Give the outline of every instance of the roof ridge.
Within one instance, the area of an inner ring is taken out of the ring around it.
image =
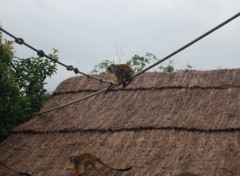
[[[97,129],[68,129],[52,131],[47,131],[29,130],[13,131],[12,134],[37,134],[46,134],[65,133],[74,133],[78,132],[85,133],[111,133],[126,132],[131,131],[129,132],[146,131],[153,131],[151,130],[158,131],[172,131],[179,132],[184,131],[196,133],[196,132],[201,133],[225,133],[229,132],[228,133],[240,132],[240,128],[231,127],[229,128],[209,128],[209,129],[190,127],[184,127],[172,126],[162,127],[144,126],[141,126],[137,127],[123,128],[119,128],[113,129],[115,128]]]
[[[225,85],[223,86],[165,86],[155,87],[151,87],[145,88],[147,87],[130,88],[125,89],[119,88],[114,89],[109,91],[115,92],[120,91],[134,91],[139,90],[143,91],[148,90],[159,90],[172,89],[176,90],[177,89],[201,89],[205,90],[210,89],[218,89],[216,90],[223,89],[236,88],[240,88],[240,85],[232,85],[234,86],[229,85]],[[86,92],[92,93],[97,91],[100,89],[83,89],[81,90],[75,91],[57,92],[53,93],[54,96],[66,94],[72,94]]]

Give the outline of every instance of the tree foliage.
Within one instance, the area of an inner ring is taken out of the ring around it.
[[[174,61],[172,60],[170,60],[166,66],[159,66],[158,69],[162,72],[174,72],[175,70],[174,65]]]
[[[2,36],[0,32],[0,119],[1,123],[0,128],[0,139],[2,139],[8,132],[12,127],[19,123],[21,123],[21,119],[17,117],[23,115],[23,113],[21,105],[19,89],[17,84],[15,81],[14,76],[12,70],[12,64],[11,66],[13,55],[13,49],[12,42],[8,41],[3,42]]]
[[[135,70],[135,72],[140,72],[151,64],[156,62],[159,61],[155,55],[151,53],[146,53],[146,55],[144,56],[140,56],[136,54],[130,59],[125,63]],[[108,65],[113,64],[114,62],[110,60],[107,59],[95,66],[93,71],[92,72],[92,73],[103,74],[109,74],[108,70],[107,69]],[[162,66],[162,65],[158,67],[155,71],[166,72],[172,72],[177,71],[174,66],[174,62],[175,61],[171,60],[167,63],[167,65]],[[184,70],[189,70],[193,69],[191,65],[187,64],[186,69]]]
[[[109,71],[107,69],[108,66],[114,63],[114,62],[107,59],[102,62],[96,65],[92,71],[92,73],[101,74],[109,74]]]
[[[135,70],[135,72],[139,72],[141,71],[151,63],[154,61],[157,61],[158,60],[154,54],[150,53],[146,53],[146,55],[144,56],[140,56],[135,54],[131,59],[126,62],[126,64],[127,64]]]
[[[56,64],[44,58],[37,57],[33,57],[25,59],[22,59],[14,57],[13,46],[13,42],[5,40],[4,41],[0,32],[0,122],[1,120],[0,129],[0,141],[2,141],[8,134],[11,129],[20,124],[27,121],[32,117],[33,113],[38,112],[42,106],[43,102],[49,97],[49,93],[47,91],[44,87],[46,78],[49,77],[55,73],[57,69]],[[57,59],[57,50],[54,50],[50,57]]]
[[[31,115],[35,112],[38,112],[42,106],[43,102],[45,101],[48,96],[47,91],[44,87],[46,78],[51,76],[52,75],[56,72],[56,64],[52,62],[47,59],[38,57],[33,57],[25,59],[15,58],[14,57],[12,67],[15,79],[15,80],[18,84],[18,86],[20,90],[20,94],[23,102],[28,108],[26,109],[27,113]],[[57,50],[54,49],[53,54],[51,54],[51,57],[57,59]]]

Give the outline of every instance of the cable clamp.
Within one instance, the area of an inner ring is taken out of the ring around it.
[[[105,94],[110,91],[111,91],[114,86],[114,83],[112,81],[109,86],[104,93]]]
[[[42,57],[46,56],[45,55],[44,51],[40,50],[37,51],[38,56]]]
[[[70,65],[66,67],[68,71],[71,71],[75,68],[71,65]]]
[[[24,44],[24,40],[21,38],[15,38],[15,42],[21,45]]]
[[[76,74],[80,73],[79,72],[78,68],[73,68],[73,70],[75,73]]]

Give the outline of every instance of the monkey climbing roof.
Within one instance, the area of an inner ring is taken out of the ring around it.
[[[193,71],[166,73],[149,72],[136,77],[130,85],[125,89],[118,88],[105,94],[100,94],[88,99],[36,117],[14,129],[10,137],[0,144],[0,158],[16,169],[40,176],[44,175],[51,176],[56,175],[70,176],[75,173],[64,170],[69,164],[68,157],[77,152],[90,152],[94,153],[107,163],[115,167],[133,166],[132,170],[125,172],[112,171],[103,167],[104,175],[118,176],[141,175],[173,175],[182,170],[190,170],[202,176],[206,175],[240,175],[240,82],[240,69],[227,69],[223,70],[203,71]],[[44,104],[42,111],[76,100],[108,86],[82,76],[76,76],[63,81],[56,89],[53,97]],[[0,174],[10,175],[7,170],[0,167]],[[114,76],[100,76],[104,79],[113,80]],[[96,175],[93,170],[89,168],[89,175]]]

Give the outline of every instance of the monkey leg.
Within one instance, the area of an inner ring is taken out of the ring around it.
[[[127,85],[130,84],[133,80],[134,79],[129,79],[128,78]]]
[[[83,173],[82,173],[77,176],[84,176],[88,173],[86,173],[87,165],[83,165]]]
[[[123,84],[123,88],[127,87],[133,80],[132,78],[131,80],[131,76],[133,75],[127,75],[125,78],[125,79],[122,84]]]
[[[92,165],[94,169],[98,172],[99,176],[104,176],[103,171],[99,168],[97,167],[96,163]]]
[[[80,174],[79,167],[74,167],[74,168],[76,175],[76,176],[80,176]]]
[[[67,170],[75,170],[75,167],[69,167],[67,168],[65,169]]]
[[[117,86],[121,85],[123,81],[123,79],[124,78],[121,77],[117,78],[116,83]]]
[[[76,171],[76,176],[81,176],[80,172],[78,171],[80,170]]]

